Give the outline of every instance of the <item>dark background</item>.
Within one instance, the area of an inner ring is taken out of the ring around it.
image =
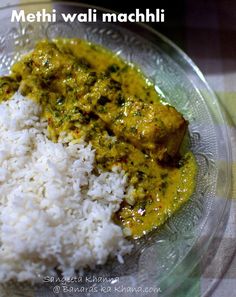
[[[130,1],[125,1],[109,0],[111,1],[105,0],[98,1],[94,0],[85,0],[86,3],[106,8],[119,12],[126,12],[124,13],[134,12],[135,9],[138,8],[143,11],[147,8],[154,12],[156,8],[165,9],[165,23],[146,23],[149,25],[170,38],[175,37],[180,40],[183,36],[184,32],[184,19],[186,7],[186,1],[180,0],[175,0],[171,1],[169,0],[161,1],[153,0],[133,1],[132,6]]]
[[[81,2],[106,8],[119,12],[134,12],[135,8],[139,8],[142,10],[149,8],[154,11],[156,8],[165,9],[165,23],[146,23],[169,38],[187,53],[196,63],[204,73],[211,73],[217,71],[213,60],[222,59],[232,59],[236,58],[236,0],[150,0],[136,1],[132,1],[103,0],[99,1],[93,0],[85,0]],[[235,66],[228,64],[227,71],[236,70]],[[207,69],[204,61],[211,58],[213,62],[208,64]]]

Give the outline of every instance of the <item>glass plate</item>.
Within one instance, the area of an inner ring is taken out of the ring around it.
[[[138,241],[132,254],[125,259],[125,264],[119,264],[115,261],[111,261],[104,266],[86,274],[95,277],[93,283],[86,281],[69,285],[75,288],[97,286],[97,292],[90,292],[90,296],[118,296],[126,294],[129,296],[169,296],[186,281],[190,273],[204,254],[215,236],[221,236],[219,225],[228,218],[229,210],[229,202],[227,198],[230,188],[231,173],[230,168],[231,155],[229,138],[224,118],[219,107],[216,97],[207,84],[202,74],[189,57],[165,37],[145,25],[117,23],[103,23],[99,21],[95,23],[65,23],[58,16],[57,23],[10,23],[11,9],[24,9],[28,12],[34,12],[46,6],[50,7],[49,1],[43,4],[23,4],[19,6],[4,8],[0,10],[0,75],[7,74],[12,64],[18,60],[21,55],[31,50],[37,41],[44,38],[51,39],[57,37],[78,37],[104,46],[117,53],[126,60],[138,65],[146,75],[155,85],[157,90],[188,119],[191,144],[191,148],[196,157],[199,169],[198,173],[196,190],[188,203],[161,228]],[[34,290],[36,296],[54,296],[53,291],[55,284],[47,282],[40,286],[32,287],[25,283],[20,284],[12,283],[1,286],[1,296],[32,296]],[[57,16],[62,12],[87,12],[89,6],[68,2],[53,2],[52,7],[57,9]],[[98,276],[114,277],[112,282],[98,282]],[[63,296],[78,296],[78,293],[60,291]],[[97,7],[98,20],[103,10]],[[102,285],[108,288],[109,292],[102,291]],[[63,290],[61,282],[59,286],[59,290]],[[88,294],[80,292],[80,297]],[[128,294],[129,287],[132,292]]]

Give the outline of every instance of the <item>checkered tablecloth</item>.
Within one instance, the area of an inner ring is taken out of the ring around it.
[[[211,262],[208,264],[208,255],[205,257],[192,274],[192,280],[195,285],[194,290],[187,293],[186,288],[180,288],[173,297],[200,297],[204,296],[221,297],[236,297],[236,259],[235,255],[236,247],[236,127],[235,129],[236,121],[236,1],[213,0],[203,1],[194,1],[186,0],[185,5],[184,24],[182,37],[185,37],[180,40],[172,38],[173,41],[181,45],[182,49],[189,55],[202,71],[209,83],[211,87],[215,92],[225,112],[228,122],[232,146],[232,161],[233,183],[231,196],[232,200],[229,219],[223,237],[215,240],[215,245],[217,252]],[[8,4],[20,3],[20,0],[1,0],[0,6]],[[175,30],[174,26],[169,29]]]
[[[228,122],[232,146],[232,168],[233,180],[231,197],[232,201],[229,220],[225,232],[221,241],[217,252],[211,264],[203,271],[201,271],[201,264],[199,268],[199,284],[198,291],[196,296],[201,296],[209,289],[209,296],[216,297],[236,297],[236,259],[235,255],[236,243],[236,143],[236,41],[236,1],[187,1],[186,11],[185,44],[183,49],[190,56],[203,72],[211,87],[215,92],[225,112]]]

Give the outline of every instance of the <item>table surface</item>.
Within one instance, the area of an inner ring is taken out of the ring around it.
[[[223,240],[219,242],[219,247],[215,256],[211,263],[205,268],[204,261],[199,265],[193,274],[196,284],[195,291],[188,295],[182,291],[176,293],[174,297],[199,297],[206,296],[203,292],[209,291],[207,296],[218,297],[236,297],[236,259],[235,255],[236,245],[236,126],[236,61],[235,57],[236,53],[236,2],[207,0],[209,1],[195,1],[185,0],[181,15],[176,14],[174,20],[169,13],[169,18],[165,25],[160,27],[160,31],[168,36],[186,52],[200,68],[205,76],[211,87],[215,92],[228,119],[228,124],[232,143],[233,175],[233,183],[231,195],[232,201],[229,220],[226,227]],[[15,0],[1,0],[0,6],[11,4],[18,3],[21,1]],[[95,4],[95,1],[84,1]],[[29,0],[26,2],[34,2],[34,0]],[[153,27],[158,29],[157,25]]]
[[[185,40],[184,49],[187,54],[192,58],[202,71],[212,88],[215,92],[222,106],[225,110],[228,120],[232,144],[233,176],[233,181],[231,197],[232,201],[230,216],[223,239],[220,245],[217,253],[212,263],[202,274],[200,280],[200,291],[205,292],[206,288],[210,285],[217,282],[217,278],[223,276],[215,290],[208,295],[215,297],[236,297],[236,257],[231,257],[234,255],[236,246],[236,145],[236,81],[236,61],[235,57],[236,49],[236,3],[223,1],[207,1],[203,4],[192,1],[187,8],[185,32]],[[228,268],[227,272],[223,271]],[[201,20],[200,22],[195,20]]]

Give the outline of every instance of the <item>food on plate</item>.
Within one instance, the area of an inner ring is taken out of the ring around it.
[[[71,139],[62,138],[56,143],[52,142],[47,136],[45,120],[40,120],[41,109],[39,105],[32,101],[17,94],[12,98],[0,104],[0,177],[1,191],[0,222],[1,226],[0,233],[1,246],[0,253],[0,282],[12,279],[37,281],[43,276],[51,276],[55,274],[54,268],[56,267],[62,271],[65,276],[73,275],[75,269],[80,269],[88,266],[92,268],[97,264],[104,264],[108,256],[116,256],[122,262],[122,256],[131,250],[132,246],[124,237],[121,228],[113,222],[112,217],[119,208],[125,192],[128,188],[127,179],[124,172],[115,167],[110,171],[97,172],[94,160],[95,152],[90,144],[83,142],[77,143]]]
[[[2,255],[9,258],[9,271],[19,272],[23,259],[25,264],[22,279],[32,279],[41,263],[49,270],[56,266],[66,274],[71,274],[73,270],[105,263],[109,256],[116,256],[122,262],[122,256],[131,250],[131,245],[125,237],[139,238],[161,225],[188,200],[194,190],[196,170],[196,163],[193,154],[186,150],[181,154],[180,150],[187,132],[188,123],[175,108],[165,103],[153,86],[135,66],[124,61],[118,56],[100,46],[77,39],[57,39],[52,41],[44,40],[38,43],[33,51],[14,64],[10,75],[0,78],[0,106],[6,114],[1,121],[4,128],[2,139],[7,138],[7,145],[12,148],[12,155],[1,155],[1,183],[6,189],[4,201],[1,212],[3,245],[7,245]],[[11,236],[16,237],[21,242],[19,250],[10,249]],[[45,238],[38,246],[34,231],[41,232]],[[19,257],[12,268],[12,258],[15,252]],[[13,178],[9,184],[8,170],[13,170]],[[14,217],[13,223],[9,222],[6,212]],[[19,168],[12,169],[13,159]],[[54,238],[52,242],[45,240],[48,236]],[[27,175],[26,168],[34,172]],[[27,244],[31,237],[33,244]],[[11,235],[14,228],[18,231]],[[0,151],[9,151],[5,147]]]
[[[13,67],[13,72],[21,83],[20,89],[22,93],[35,99],[43,104],[47,109],[49,103],[53,110],[57,108],[59,98],[64,112],[64,106],[71,115],[73,107],[77,109],[77,113],[97,116],[115,135],[138,148],[146,151],[161,160],[169,156],[174,157],[178,152],[187,128],[187,123],[181,114],[174,108],[161,102],[159,97],[152,85],[149,85],[138,71],[125,63],[117,57],[96,47],[85,48],[87,44],[77,40],[58,40],[53,43],[48,41],[40,42],[33,52]],[[44,98],[48,95],[49,99]]]

